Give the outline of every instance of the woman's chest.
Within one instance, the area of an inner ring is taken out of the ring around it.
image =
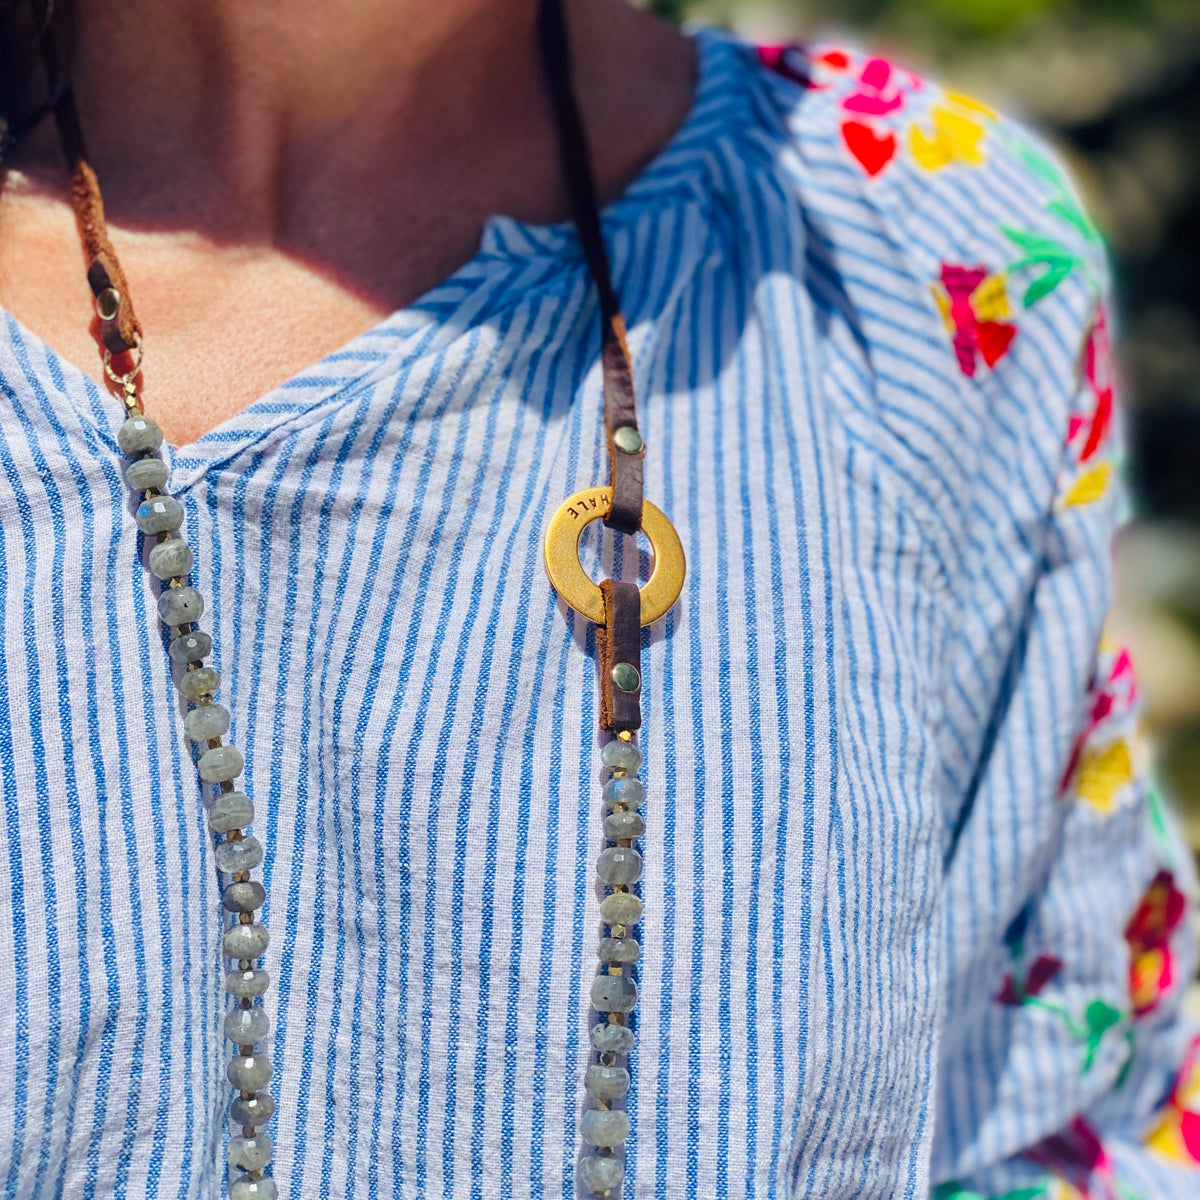
[[[562,498],[601,477],[598,405],[536,407],[504,390],[364,422],[346,405],[210,472],[180,493],[222,688],[264,847],[279,1108],[297,1117],[276,1132],[280,1166],[301,1176],[344,1151],[344,1131],[321,1096],[350,1114],[364,1189],[419,1171],[447,1187],[477,1152],[500,1169],[562,1174],[536,1147],[574,1145],[599,915],[593,863],[602,845],[593,631],[554,598],[541,559],[546,522]],[[914,532],[838,471],[836,439],[798,439],[784,413],[712,386],[650,406],[648,495],[672,516],[689,559],[678,606],[643,634],[645,823],[637,1052],[630,1103],[645,1171],[782,1180],[817,1113],[852,1101],[865,1057],[892,1103],[858,1115],[862,1137],[908,1138],[904,1105],[931,1031],[937,981],[929,966],[938,820],[922,636],[930,619]],[[9,862],[23,872],[10,914],[26,956],[22,970],[53,979],[56,1012],[35,1012],[37,1039],[86,1081],[112,1059],[102,1031],[161,1060],[165,1077],[213,1079],[190,1097],[198,1122],[221,1121],[218,881],[204,815],[210,791],[196,776],[140,538],[108,466],[71,466],[66,448],[45,443],[38,463],[14,456],[0,513],[4,537],[3,609]],[[631,546],[584,547],[595,572],[629,573]],[[45,1055],[21,1059],[45,1089]],[[49,1110],[72,1088],[59,1071]],[[925,979],[914,991],[907,976],[923,960]]]

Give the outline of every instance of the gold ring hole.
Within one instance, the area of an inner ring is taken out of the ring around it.
[[[552,586],[574,610],[599,625],[606,621],[601,588],[585,572],[579,558],[579,538],[588,524],[607,515],[611,501],[611,489],[603,485],[582,490],[562,503],[552,518],[545,538],[545,564]],[[641,589],[641,623],[646,626],[664,615],[675,603],[682,589],[686,568],[684,552],[678,535],[665,514],[649,501],[644,501],[642,530],[650,544],[654,559],[654,567],[649,580]]]

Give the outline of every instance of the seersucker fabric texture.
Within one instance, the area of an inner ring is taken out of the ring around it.
[[[1145,772],[1129,657],[1104,632],[1117,493],[1105,362],[1104,253],[1053,162],[1016,125],[871,56],[837,50],[758,52],[721,33],[698,30],[699,91],[677,136],[602,217],[635,362],[649,497],[673,518],[689,559],[682,602],[643,636],[647,829],[626,1198],[1014,1197],[1168,1200],[1200,1195],[1192,1148],[1197,1062],[1179,1000],[1193,966],[1190,861]],[[487,1200],[574,1196],[599,914],[593,864],[601,845],[593,630],[556,601],[540,562],[546,521],[564,497],[605,478],[595,297],[572,230],[496,216],[473,259],[428,294],[188,446],[165,449],[238,747],[267,858],[274,1165],[281,1196]],[[227,1190],[220,887],[198,779],[115,440],[122,408],[6,313],[0,316],[0,1031],[0,1188],[6,1197],[220,1197]],[[584,540],[590,566],[633,577],[634,555],[598,535]],[[147,412],[154,413],[154,347],[147,346]]]

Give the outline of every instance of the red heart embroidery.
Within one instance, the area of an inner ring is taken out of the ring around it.
[[[997,322],[981,322],[978,328],[978,338],[980,351],[989,368],[993,367],[1005,355],[1018,330],[1013,325]]]
[[[841,129],[847,147],[871,177],[875,177],[885,168],[895,155],[897,147],[896,137],[890,132],[882,136],[869,126],[859,121],[847,121],[842,123]]]

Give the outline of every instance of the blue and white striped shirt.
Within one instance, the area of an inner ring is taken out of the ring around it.
[[[679,606],[643,634],[647,829],[626,1198],[1058,1196],[1200,1198],[1189,1160],[1190,1084],[1171,1085],[1189,1045],[1177,995],[1194,968],[1183,897],[1195,889],[1186,854],[1144,779],[1129,659],[1102,638],[1113,517],[1102,297],[1103,253],[1057,169],[1019,129],[886,63],[850,53],[759,55],[722,34],[701,31],[695,106],[676,137],[603,217],[635,362],[649,497],[674,519],[689,560]],[[547,518],[565,496],[605,478],[595,296],[571,229],[494,217],[475,257],[440,286],[189,446],[165,450],[222,683],[266,855],[277,1178],[282,1197],[531,1198],[573,1196],[599,914],[593,863],[602,844],[593,631],[550,591],[540,557]],[[228,1101],[219,884],[198,780],[116,444],[121,408],[10,316],[0,317],[0,1057],[13,1073],[0,1102],[0,1182],[8,1198],[222,1196]],[[594,572],[623,570],[595,525],[585,542]]]

